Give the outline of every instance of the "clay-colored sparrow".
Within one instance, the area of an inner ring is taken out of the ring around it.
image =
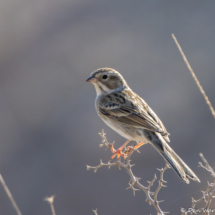
[[[199,178],[194,173],[174,151],[166,142],[170,142],[168,135],[169,134],[159,118],[142,98],[132,91],[120,73],[113,69],[109,68],[100,68],[91,74],[87,81],[93,83],[96,90],[97,95],[95,103],[97,113],[104,122],[115,131],[128,140],[125,144],[116,151],[116,153],[111,157],[113,158],[116,154],[118,158],[123,155],[122,150],[131,140],[135,141],[139,143],[138,147],[148,142],[165,158],[178,175],[184,182],[189,183],[189,179],[200,182]]]

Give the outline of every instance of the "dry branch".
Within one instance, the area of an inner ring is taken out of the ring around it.
[[[209,164],[207,160],[205,158],[201,152],[200,155],[200,156],[203,162],[204,162],[204,166],[200,161],[199,163],[199,167],[201,167],[210,173],[213,178],[214,182],[212,183],[208,183],[207,189],[204,191],[202,191],[203,195],[200,199],[196,200],[192,197],[192,207],[188,210],[184,210],[184,213],[183,211],[182,215],[186,215],[190,213],[192,214],[193,213],[199,212],[203,212],[206,214],[204,215],[209,215],[211,211],[212,212],[215,212],[215,210],[214,209],[210,209],[211,201],[212,203],[213,198],[215,198],[215,173],[213,169]],[[200,208],[196,209],[196,205],[201,202],[203,202],[205,203],[205,207],[204,208]]]
[[[93,214],[98,215],[97,211],[98,209],[92,211],[95,213]]]
[[[205,100],[208,105],[213,116],[215,119],[215,112],[213,107],[206,94],[197,78],[187,59],[184,53],[177,40],[175,36],[174,35],[173,33],[172,36],[182,56],[187,66],[197,85]]]
[[[154,177],[152,181],[147,183],[149,183],[149,185],[147,186],[143,186],[140,182],[140,178],[136,177],[133,173],[132,170],[132,166],[130,158],[134,151],[135,151],[134,147],[129,147],[129,151],[127,158],[126,158],[124,163],[120,160],[118,160],[114,162],[103,163],[101,159],[99,164],[98,166],[92,167],[87,165],[87,170],[93,169],[95,173],[99,168],[106,166],[105,167],[109,168],[113,166],[118,166],[119,170],[121,167],[126,169],[130,177],[129,186],[127,189],[131,189],[132,191],[135,196],[135,192],[140,190],[144,191],[146,196],[146,200],[149,204],[154,206],[156,210],[158,215],[163,215],[168,212],[163,212],[160,207],[159,203],[163,201],[157,201],[158,194],[161,188],[167,186],[163,184],[167,182],[165,181],[164,181],[163,177],[164,171],[171,167],[166,163],[165,167],[161,169],[157,169],[160,171],[160,178],[158,182],[158,185],[155,191],[153,193],[151,190],[152,187],[157,178],[156,175]],[[105,146],[109,149],[113,148],[113,144],[108,143],[104,132],[103,130],[100,134],[100,135],[102,139],[102,144],[100,144],[100,148]],[[124,152],[125,154],[128,149],[128,148],[127,149],[126,148]]]
[[[22,215],[22,214],[17,205],[11,193],[4,180],[1,174],[0,175],[0,181],[5,191],[13,206],[18,215]]]
[[[200,153],[200,157],[201,157],[204,163],[204,166],[200,161],[199,163],[199,167],[201,167],[208,171],[211,175],[213,178],[214,182],[212,183],[208,183],[207,189],[204,191],[202,191],[203,195],[200,199],[196,200],[195,201],[193,197],[192,200],[192,206],[188,212],[188,210],[184,210],[182,214],[182,215],[186,215],[189,213],[203,212],[206,214],[204,215],[209,215],[211,211],[212,212],[215,212],[215,210],[212,210],[209,208],[212,201],[215,196],[215,173],[213,169],[209,164],[208,162],[204,157],[202,153]],[[197,85],[205,100],[208,105],[213,116],[215,119],[215,112],[213,107],[207,96],[202,87],[196,76],[187,59],[185,55],[174,34],[172,34],[172,36],[184,60],[189,70]],[[205,202],[205,208],[195,209],[196,205],[201,202]]]
[[[53,203],[54,201],[55,196],[53,195],[49,197],[47,197],[43,200],[46,201],[49,203],[51,209],[52,215],[56,215]]]

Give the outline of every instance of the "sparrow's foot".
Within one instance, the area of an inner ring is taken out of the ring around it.
[[[117,160],[121,159],[119,158],[121,157],[125,158],[128,156],[123,152],[122,151],[130,141],[129,139],[128,141],[127,141],[117,150],[114,149],[112,145],[111,150],[113,154],[110,159],[110,161],[116,156],[117,156]]]

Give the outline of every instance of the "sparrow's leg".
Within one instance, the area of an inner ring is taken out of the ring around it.
[[[147,141],[143,142],[141,142],[134,147],[134,149],[137,149],[143,145],[147,143]]]
[[[125,153],[122,152],[123,148],[127,146],[126,145],[132,140],[129,140],[127,141],[117,150],[114,149],[112,145],[111,150],[113,154],[110,159],[111,160],[116,156],[117,156],[117,160],[121,159],[120,158],[121,155],[124,159],[126,157]]]
[[[136,150],[143,145],[147,143],[147,141],[143,142],[141,142],[135,146],[134,145],[133,149]],[[132,146],[131,148],[129,145],[126,149],[126,155],[128,156],[132,150]],[[138,150],[138,152],[139,152],[139,151]]]

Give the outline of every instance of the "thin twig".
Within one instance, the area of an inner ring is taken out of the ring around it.
[[[209,164],[205,157],[204,157],[202,153],[200,153],[200,156],[203,161],[205,164],[205,165],[204,167],[200,161],[199,163],[200,167],[202,167],[207,170],[207,171],[211,173],[211,175],[215,180],[215,173],[213,169]]]
[[[98,215],[97,210],[99,209],[96,209],[92,211],[95,213],[93,214]]]
[[[49,197],[47,197],[43,200],[46,201],[49,203],[51,209],[52,215],[56,215],[53,203],[54,201],[55,196],[53,195]]]
[[[207,189],[204,191],[202,191],[202,196],[200,199],[196,200],[192,197],[192,206],[189,211],[183,210],[185,211],[181,214],[183,215],[187,215],[189,213],[195,213],[201,211],[205,213],[205,215],[209,215],[210,213],[215,211],[214,209],[212,210],[209,208],[213,199],[214,197],[215,199],[215,173],[213,169],[209,164],[207,160],[205,158],[201,152],[200,155],[200,156],[203,162],[204,162],[204,166],[200,161],[199,163],[199,167],[201,167],[210,173],[214,180],[213,184],[208,182],[208,184]],[[203,208],[199,208],[197,209],[195,208],[198,203],[201,203],[199,202],[203,202],[205,203],[205,207]]]
[[[1,174],[0,175],[0,181],[5,191],[13,206],[18,215],[22,215],[22,214],[17,205],[11,193],[4,180]]]
[[[175,36],[174,35],[173,33],[172,36],[182,56],[187,66],[197,85],[205,100],[208,105],[213,116],[215,119],[215,112],[213,107],[206,94],[197,78],[187,59]]]
[[[205,166],[200,163],[202,162],[199,162],[200,166],[207,170],[211,175],[213,177],[214,181],[213,183],[208,183],[208,188],[205,193],[202,194],[205,195],[208,197],[206,203],[205,210],[206,210],[205,214],[208,215],[209,215],[209,208],[213,198],[214,198],[215,190],[215,173],[213,169],[210,165],[206,159],[203,155],[204,154],[200,153],[200,156],[205,164]]]

